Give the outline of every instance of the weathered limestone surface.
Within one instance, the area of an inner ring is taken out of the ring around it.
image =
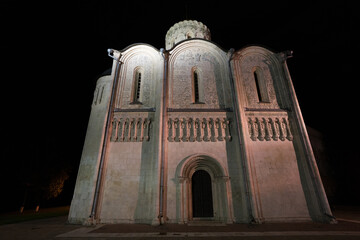
[[[97,81],[96,90],[95,88],[94,98],[85,141],[81,160],[80,164],[72,202],[69,215],[69,222],[74,223],[86,223],[91,213],[92,203],[95,191],[95,188],[98,171],[100,155],[105,126],[110,88],[110,84],[112,80],[111,76],[104,76]]]
[[[302,221],[310,219],[307,208],[305,198],[301,184],[296,158],[293,146],[291,142],[272,141],[270,142],[263,141],[261,142],[251,142],[251,147],[253,151],[253,162],[256,173],[254,177],[255,182],[258,187],[258,195],[259,201],[260,217],[266,221]]]
[[[133,44],[121,52],[113,51],[114,61],[112,74],[99,79],[97,83],[85,142],[69,218],[70,223],[138,223],[159,224],[165,222],[186,223],[203,217],[194,215],[193,174],[200,170],[205,171],[211,178],[211,188],[207,190],[212,197],[212,207],[206,219],[228,223],[243,222],[310,221],[331,222],[331,213],[318,171],[294,89],[286,65],[287,52],[274,53],[262,47],[252,46],[235,51],[226,52],[210,41],[210,30],[198,21],[184,21],[174,25],[166,34],[166,49],[158,50],[146,44]],[[108,113],[111,88],[115,75],[117,79],[113,105]],[[92,208],[96,209],[94,219],[89,219]],[[97,204],[94,205],[95,191],[99,191]],[[105,126],[108,115],[110,119],[109,125]],[[102,158],[103,168],[98,169]]]

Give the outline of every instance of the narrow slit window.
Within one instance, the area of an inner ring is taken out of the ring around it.
[[[131,104],[141,104],[141,84],[143,76],[141,69],[137,69],[135,72],[134,76],[133,85],[132,91]]]
[[[262,70],[258,68],[257,68],[253,71],[254,81],[255,79],[256,90],[258,98],[258,101],[264,103],[269,103],[270,101],[267,88],[267,85],[266,85]]]
[[[103,97],[104,87],[106,86],[102,86],[100,97],[99,99],[99,103],[101,103]]]
[[[260,87],[259,77],[257,71],[255,71],[253,72],[256,86],[257,93],[259,102],[263,102],[263,100]]]
[[[193,78],[194,84],[193,82],[194,87],[193,85],[194,89],[194,103],[199,103],[199,77],[197,72],[195,70],[193,74]]]
[[[138,72],[137,77],[136,86],[136,90],[135,101],[138,102],[139,102],[140,98],[141,82],[142,75],[141,72]]]

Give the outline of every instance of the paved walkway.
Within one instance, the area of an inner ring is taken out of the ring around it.
[[[238,224],[218,226],[205,225],[193,226],[174,224],[168,224],[156,227],[142,224],[126,224],[100,225],[88,227],[77,225],[71,225],[66,223],[67,217],[65,216],[5,225],[0,226],[0,240],[10,240],[19,239],[24,240],[28,239],[37,240],[79,240],[79,238],[96,240],[105,239],[133,239],[186,239],[220,239],[224,240],[237,239],[297,239],[308,240],[312,239],[321,240],[360,239],[360,212],[354,211],[344,211],[339,213],[338,224],[304,223],[270,223],[254,225],[244,224]]]

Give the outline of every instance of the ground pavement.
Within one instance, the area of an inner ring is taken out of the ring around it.
[[[35,240],[70,240],[89,239],[94,240],[107,239],[111,240],[118,239],[130,239],[134,240],[139,239],[159,239],[163,240],[168,239],[219,239],[223,240],[238,239],[268,239],[294,239],[311,240],[309,239],[321,240],[360,239],[360,210],[347,209],[335,211],[334,215],[337,216],[338,224],[304,223],[276,223],[254,224],[238,224],[228,225],[203,222],[190,225],[168,224],[156,227],[142,224],[130,224],[98,225],[89,227],[67,224],[67,217],[65,216],[4,225],[0,225],[0,240],[30,239]]]

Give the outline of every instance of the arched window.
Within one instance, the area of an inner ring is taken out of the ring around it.
[[[256,90],[259,102],[270,102],[266,85],[265,80],[264,80],[262,71],[260,68],[256,67],[253,71],[253,75],[256,87]]]
[[[194,81],[193,79],[194,83],[194,101],[195,103],[199,102],[199,84],[198,73],[195,71],[194,71],[193,75]]]
[[[137,75],[136,80],[137,78],[136,83],[136,97],[135,95],[136,99],[134,100],[138,101],[140,100],[140,96],[141,84],[142,73],[140,72],[138,72]]]
[[[133,104],[137,104],[141,103],[141,84],[143,76],[143,72],[141,68],[139,68],[135,70],[134,78],[133,82],[132,93],[132,99],[131,103]]]
[[[202,103],[201,84],[201,76],[198,70],[199,69],[193,69],[192,74],[192,93],[193,103]]]

